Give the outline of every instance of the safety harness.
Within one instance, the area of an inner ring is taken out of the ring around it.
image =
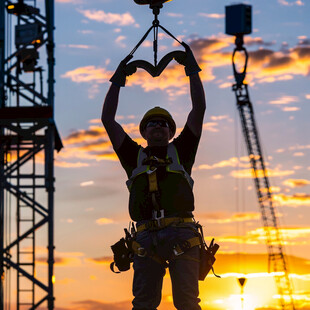
[[[126,239],[122,238],[119,242],[112,246],[114,254],[114,261],[109,268],[114,272],[114,265],[116,265],[120,271],[125,271],[130,268],[130,264],[133,260],[133,254],[143,257],[147,256],[166,267],[168,266],[167,261],[158,255],[155,250],[148,250],[141,246],[136,240],[136,235],[146,230],[153,231],[159,230],[169,226],[182,227],[193,230],[196,236],[186,240],[180,240],[176,242],[173,247],[173,253],[171,259],[180,259],[178,258],[193,260],[200,263],[200,280],[203,280],[211,269],[214,273],[212,266],[215,260],[214,255],[218,248],[218,245],[213,245],[213,240],[208,248],[205,242],[201,225],[192,218],[172,217],[165,217],[164,211],[161,207],[159,202],[160,195],[157,177],[158,168],[163,167],[170,173],[180,173],[187,180],[190,187],[193,188],[194,181],[185,170],[179,159],[177,150],[174,144],[170,143],[167,148],[167,154],[165,159],[161,159],[154,156],[148,156],[142,147],[139,150],[137,161],[137,167],[134,169],[130,178],[126,183],[130,192],[135,178],[142,174],[146,173],[148,178],[148,189],[152,204],[153,211],[152,214],[152,219],[136,227],[132,224],[131,229],[131,233],[125,228]],[[188,250],[198,245],[200,249],[200,259],[196,259],[185,253]],[[191,225],[187,225],[190,223],[195,224],[198,231]]]
[[[172,173],[180,173],[187,180],[190,187],[193,188],[194,181],[186,171],[183,166],[180,162],[177,150],[173,143],[169,143],[167,149],[167,154],[165,159],[161,159],[154,156],[148,156],[144,151],[143,147],[140,148],[138,155],[137,163],[137,167],[134,169],[130,178],[126,183],[129,190],[130,191],[133,183],[136,177],[145,173],[148,175],[149,190],[149,194],[151,198],[153,210],[153,220],[158,220],[158,226],[161,226],[160,223],[164,217],[164,211],[159,204],[159,200],[160,196],[157,177],[157,169],[160,167],[165,167],[167,172]]]

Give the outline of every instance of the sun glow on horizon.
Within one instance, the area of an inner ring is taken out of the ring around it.
[[[228,297],[227,302],[227,310],[254,310],[259,306],[258,303],[258,296],[257,296],[250,294],[232,294]]]

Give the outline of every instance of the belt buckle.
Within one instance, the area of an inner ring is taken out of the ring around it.
[[[176,245],[173,249],[173,252],[175,256],[178,256],[184,254],[184,250],[183,252],[181,248],[179,252]]]
[[[155,166],[153,170],[150,170],[152,169],[147,170],[147,174],[149,174],[149,175],[155,172],[157,169]]]
[[[156,222],[157,220],[157,224],[160,229],[162,221],[164,218],[164,209],[162,209],[158,211],[154,210],[153,211],[153,218]],[[158,213],[159,211],[160,215],[158,217]]]

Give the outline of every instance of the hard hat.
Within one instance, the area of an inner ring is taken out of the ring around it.
[[[176,126],[175,122],[172,117],[170,113],[166,110],[160,107],[155,107],[146,112],[142,119],[140,123],[139,129],[142,136],[143,136],[142,132],[143,132],[146,125],[148,121],[152,118],[157,117],[161,117],[165,119],[168,122],[169,126],[170,129],[172,133],[172,138],[175,134],[176,130]]]

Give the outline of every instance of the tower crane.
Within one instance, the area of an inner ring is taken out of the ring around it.
[[[287,259],[285,255],[274,204],[273,203],[272,194],[264,160],[252,103],[249,96],[248,85],[244,82],[246,75],[248,56],[247,49],[243,46],[244,42],[243,38],[245,34],[250,34],[252,26],[252,6],[243,4],[226,6],[226,34],[235,35],[235,42],[236,46],[233,52],[232,60],[234,76],[236,82],[232,88],[235,93],[237,106],[241,120],[242,128],[253,173],[253,177],[254,181],[263,222],[269,259],[269,263],[273,268],[277,290],[280,297],[281,310],[295,310],[292,290],[292,286],[290,282]],[[237,53],[243,53],[245,61],[242,71],[238,71],[236,67],[235,57]]]

